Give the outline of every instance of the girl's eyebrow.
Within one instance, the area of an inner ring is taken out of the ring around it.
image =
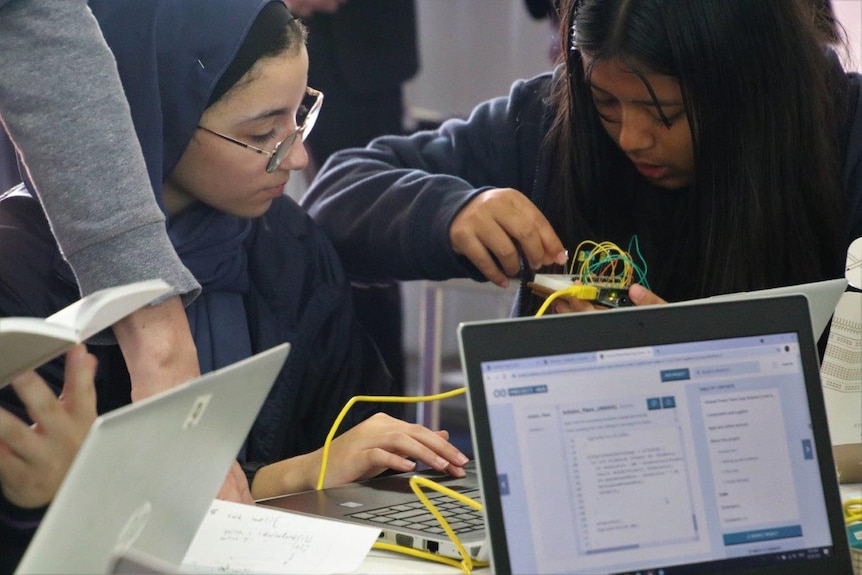
[[[284,108],[278,108],[266,110],[248,117],[242,118],[237,122],[237,125],[242,125],[272,118],[284,116],[290,114],[290,109],[282,107]]]
[[[657,104],[662,107],[682,106],[683,102],[680,100],[663,100],[657,99],[654,102],[652,99],[640,100],[636,99],[634,100],[630,100],[630,103],[637,105],[653,107]],[[616,97],[610,92],[590,82],[590,88],[593,90],[616,99]]]

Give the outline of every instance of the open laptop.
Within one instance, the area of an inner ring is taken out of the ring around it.
[[[812,328],[816,338],[820,337],[833,314],[840,299],[847,287],[848,283],[845,277],[827,280],[760,290],[729,293],[679,303],[686,304],[701,301],[729,301],[786,295],[801,293],[808,297],[810,308]],[[548,295],[554,291],[569,287],[578,277],[571,274],[536,274],[533,283],[546,291]]]
[[[372,526],[381,529],[380,541],[460,559],[458,550],[440,526],[439,522],[416,496],[409,485],[410,477],[419,474],[472,499],[480,500],[478,480],[474,466],[468,464],[466,478],[456,478],[433,470],[394,474],[317,491],[309,491],[258,501],[259,505],[320,517]],[[423,490],[446,519],[471,557],[480,560],[487,560],[485,527],[482,513],[448,496],[435,491]]]
[[[263,500],[259,504],[295,512],[375,526],[381,529],[380,541],[401,545],[457,558],[458,551],[439,526],[437,521],[416,498],[409,486],[409,479],[414,473],[387,476],[319,491],[311,491]],[[826,326],[847,284],[846,280],[838,279],[772,289],[723,295],[698,301],[715,302],[725,300],[750,299],[780,295],[802,293],[806,295],[811,303],[811,325],[818,337]],[[442,512],[454,527],[457,535],[473,558],[487,559],[486,531],[480,514],[465,506],[429,491],[432,501],[445,501]],[[467,469],[467,478],[456,480],[447,475],[428,471],[419,473],[461,493],[481,501],[478,478],[472,466]]]
[[[818,359],[806,297],[795,295],[728,302],[715,301],[464,324],[458,330],[468,389],[468,402],[494,573],[645,573],[668,575],[686,573],[815,574],[852,572],[820,383]]]
[[[803,294],[808,298],[812,328],[815,339],[819,339],[833,315],[837,305],[847,287],[848,283],[845,277],[827,280],[767,289],[718,295],[703,299],[707,301],[730,301],[798,294]]]
[[[136,564],[143,573],[150,557],[153,565],[177,568],[244,441],[287,356],[290,344],[283,344],[158,395],[97,417],[15,573],[105,573],[113,569],[115,562]]]

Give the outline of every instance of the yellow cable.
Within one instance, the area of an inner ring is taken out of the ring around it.
[[[475,564],[458,537],[445,518],[422,490],[422,486],[432,489],[450,497],[481,512],[483,508],[482,504],[427,478],[419,476],[413,476],[410,480],[410,486],[416,495],[432,513],[458,551],[462,559],[460,566],[464,573],[470,574]]]
[[[546,298],[542,305],[534,316],[542,316],[554,300],[562,296],[574,297],[578,299],[591,300],[595,299],[598,294],[598,287],[590,285],[576,284],[554,292]]]
[[[576,276],[578,283],[553,293],[547,297],[535,315],[540,316],[544,314],[552,302],[560,297],[565,296],[586,300],[593,300],[597,297],[599,288],[617,288],[624,289],[631,285],[635,278],[636,266],[630,254],[610,241],[599,242],[584,240],[576,248],[569,267],[569,275]],[[638,269],[639,280],[645,283],[645,275]]]
[[[469,575],[474,568],[489,566],[488,562],[473,560],[445,518],[422,490],[423,486],[437,491],[455,499],[477,510],[482,512],[482,504],[423,476],[412,476],[409,482],[411,488],[419,499],[434,516],[456,548],[462,558],[461,561],[448,557],[401,545],[377,542],[372,546],[377,549],[387,550],[442,563],[461,569],[465,574]]]
[[[850,499],[844,502],[843,506],[846,524],[850,524],[856,522],[862,522],[862,499]]]
[[[466,575],[470,575],[474,567],[488,567],[488,562],[473,561],[445,519],[422,491],[420,485],[434,489],[481,511],[481,504],[461,494],[443,486],[425,477],[413,476],[410,480],[410,485],[414,492],[439,522],[462,557],[461,561],[452,558],[405,546],[375,541],[373,548],[396,552],[453,566],[462,570]],[[316,489],[321,490],[324,486],[330,446],[339,427],[350,408],[356,403],[361,401],[391,403],[414,403],[444,399],[464,394],[466,390],[464,387],[433,395],[411,397],[397,396],[354,396],[345,405],[335,420],[324,442],[320,472]]]
[[[470,575],[472,568],[488,567],[489,563],[485,561],[477,561],[471,560],[471,567],[467,567],[464,560],[460,561],[453,558],[405,546],[381,542],[376,542],[371,546],[376,549],[399,553],[415,557],[445,564],[462,570],[466,575]]]
[[[405,546],[381,542],[376,542],[371,546],[376,549],[384,550],[403,554],[419,558],[446,564],[456,568],[462,568],[461,562],[455,559],[421,550]]]
[[[318,481],[316,486],[316,490],[320,490],[324,488],[325,476],[328,463],[329,452],[331,443],[340,425],[350,408],[356,403],[362,401],[370,402],[393,403],[416,403],[444,399],[464,394],[467,390],[463,387],[446,392],[432,395],[411,397],[399,396],[354,396],[347,402],[335,420],[324,442],[321,465]]]
[[[575,255],[570,266],[570,274],[577,275],[581,283],[606,287],[624,288],[631,284],[634,278],[635,265],[630,254],[612,242],[606,241],[598,243],[591,240],[585,240],[580,243],[575,250]],[[575,262],[581,262],[576,274],[575,272]],[[593,268],[601,263],[601,267]],[[621,267],[621,273],[617,270]]]

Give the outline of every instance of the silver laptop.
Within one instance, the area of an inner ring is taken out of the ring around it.
[[[466,324],[458,329],[468,388],[468,403],[494,573],[631,573],[672,575],[684,573],[815,574],[852,572],[819,377],[819,364],[806,298],[796,295],[728,302],[716,301]]]
[[[809,301],[812,327],[815,337],[819,338],[831,318],[840,299],[848,284],[845,278],[833,279],[774,288],[718,295],[679,303],[684,305],[701,301],[730,301],[795,294],[800,293],[807,296]],[[569,287],[578,277],[571,274],[535,274],[534,283],[550,292]]]
[[[475,469],[468,463],[466,477],[459,479],[434,471],[395,474],[317,491],[310,491],[258,501],[259,505],[305,514],[377,527],[381,530],[379,541],[396,544],[460,559],[459,553],[434,516],[416,496],[409,485],[410,477],[418,473],[464,496],[480,500],[478,482]],[[426,490],[426,494],[449,523],[467,552],[475,559],[487,559],[486,540],[483,515],[471,507],[438,492]]]
[[[808,298],[812,328],[815,339],[819,339],[833,315],[840,299],[848,286],[848,281],[844,278],[833,279],[768,289],[719,295],[693,301],[689,303],[700,301],[735,301],[741,299],[748,299],[798,294],[803,294]]]
[[[119,558],[143,566],[149,564],[178,566],[244,441],[257,414],[287,356],[290,344],[283,344],[161,394],[108,413],[97,418],[18,567],[16,573],[107,573]]]

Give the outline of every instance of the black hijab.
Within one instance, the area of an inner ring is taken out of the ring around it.
[[[162,194],[163,181],[172,173],[190,142],[207,107],[227,91],[257,60],[267,37],[287,25],[290,15],[284,3],[279,0],[91,0],[89,4],[115,57],[157,201],[165,209]],[[202,294],[186,309],[197,348],[202,373],[224,366],[251,355],[248,323],[243,298],[249,287],[247,256],[243,244],[250,230],[250,221],[224,213],[199,203],[175,218],[168,218],[168,232],[177,253],[202,286]]]

